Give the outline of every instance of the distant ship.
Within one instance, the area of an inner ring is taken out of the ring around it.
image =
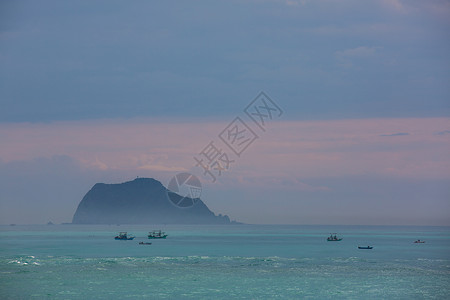
[[[127,232],[120,232],[115,238],[115,240],[132,240],[136,237],[135,236],[131,235],[128,235]]]
[[[139,242],[140,245],[150,245],[153,243],[147,242]]]
[[[149,232],[148,238],[151,239],[165,239],[168,235],[163,232],[160,230],[154,230],[156,231]]]
[[[420,239],[415,241],[413,242],[415,243],[425,243],[425,241],[421,241]]]
[[[373,247],[371,246],[358,246],[358,249],[373,249]]]
[[[343,238],[338,238],[335,232],[334,234],[332,233],[327,239],[327,241],[341,241],[342,239]]]

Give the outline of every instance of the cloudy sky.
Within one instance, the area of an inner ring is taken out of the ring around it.
[[[0,10],[0,224],[23,223],[69,222],[81,198],[96,182],[117,183],[140,177],[153,177],[165,184],[178,172],[190,172],[198,176],[204,187],[202,198],[213,211],[246,223],[323,224],[395,224],[450,225],[450,37],[450,3],[446,1],[272,0],[234,1],[1,1]],[[213,184],[194,160],[211,141],[234,161]],[[238,116],[258,137],[239,157],[218,136]],[[264,131],[244,113],[244,108],[263,90],[284,112],[267,121]]]

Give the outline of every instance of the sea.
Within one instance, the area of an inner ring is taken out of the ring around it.
[[[450,299],[450,227],[369,226],[242,225],[49,225],[0,226],[0,299]],[[147,238],[147,232],[159,229],[168,233],[167,239],[151,240]],[[136,236],[135,240],[123,241],[113,239],[122,230]],[[344,239],[338,242],[326,241],[331,232]],[[373,246],[372,250],[360,250],[358,246]],[[151,245],[140,245],[139,242],[151,242]],[[414,243],[418,238],[426,243]]]

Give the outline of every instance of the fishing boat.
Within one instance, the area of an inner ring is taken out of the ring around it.
[[[373,249],[373,247],[371,246],[358,246],[358,249]]]
[[[119,232],[119,233],[115,238],[115,240],[132,240],[136,237],[135,236],[131,235],[128,235],[127,232]]]
[[[150,239],[165,239],[168,235],[163,232],[160,230],[154,230],[156,231],[149,232],[148,237]]]
[[[420,239],[415,241],[413,242],[415,243],[425,243],[425,241],[421,241]]]
[[[338,238],[336,233],[333,234],[333,232],[327,239],[327,241],[341,241],[342,239],[343,238]]]
[[[153,243],[147,242],[139,242],[140,245],[150,245]]]

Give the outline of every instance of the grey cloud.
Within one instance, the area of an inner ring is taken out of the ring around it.
[[[438,132],[435,134],[439,135],[443,135],[450,134],[450,130],[445,130],[443,131]]]
[[[392,134],[383,134],[378,136],[382,136],[385,137],[398,136],[406,136],[411,134],[407,133],[394,133]]]

